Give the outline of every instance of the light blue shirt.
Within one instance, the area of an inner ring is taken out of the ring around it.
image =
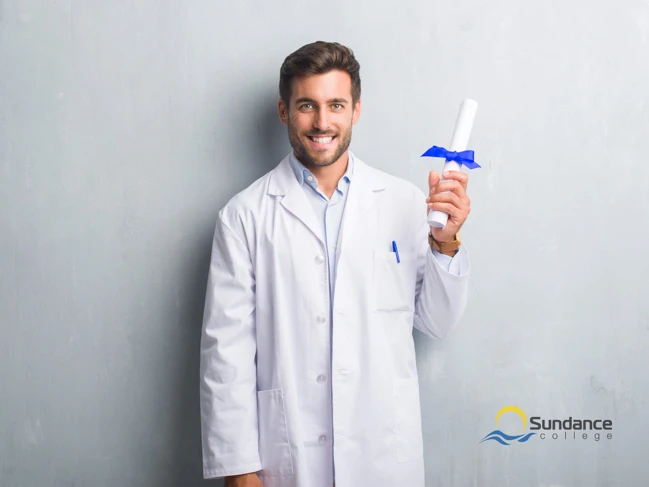
[[[337,266],[336,252],[339,241],[340,229],[349,188],[353,181],[354,163],[354,155],[348,150],[349,158],[347,169],[330,198],[325,195],[318,187],[318,182],[316,178],[295,156],[292,151],[289,158],[294,173],[308,200],[312,207],[325,239],[330,292],[330,309],[333,305],[333,298],[335,290],[336,264]],[[456,275],[460,273],[459,265],[452,265],[456,259],[431,249],[442,268]],[[330,311],[329,316],[333,316]]]
[[[350,153],[348,168],[329,199],[318,187],[318,182],[315,176],[291,153],[290,162],[295,175],[312,207],[326,243],[330,290],[330,303],[333,302],[333,296],[335,287],[336,265],[336,252],[344,209],[347,199],[348,192],[353,176],[353,158]]]

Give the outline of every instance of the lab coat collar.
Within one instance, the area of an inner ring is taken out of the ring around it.
[[[353,230],[362,217],[373,207],[381,191],[386,188],[387,180],[381,172],[367,165],[349,151],[350,158],[354,160],[353,170],[354,182],[350,186],[344,213],[341,231],[340,251],[344,250],[346,237],[352,236]],[[281,205],[306,225],[313,234],[324,244],[324,238],[311,207],[291,166],[289,153],[271,173],[267,194],[274,196],[284,196],[281,201]]]

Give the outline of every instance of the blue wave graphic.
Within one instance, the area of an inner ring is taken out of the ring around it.
[[[492,436],[494,437],[487,438],[482,440],[481,443],[485,441],[492,440],[494,440],[505,446],[509,446],[510,444],[506,442],[497,436]]]
[[[480,443],[490,440],[496,441],[503,445],[508,446],[511,444],[506,441],[511,441],[515,440],[522,443],[526,442],[537,433],[532,433],[517,435],[508,435],[499,430],[494,430],[488,434],[482,439]]]
[[[523,443],[528,441],[532,436],[536,434],[537,433],[529,433],[522,438],[517,441]]]

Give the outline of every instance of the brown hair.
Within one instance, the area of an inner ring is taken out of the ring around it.
[[[336,42],[317,41],[303,46],[288,56],[284,61],[280,70],[279,92],[283,101],[288,107],[291,94],[291,85],[293,78],[306,76],[314,74],[323,74],[333,70],[341,70],[347,72],[351,78],[352,86],[352,103],[355,104],[360,97],[361,92],[360,66],[351,49]]]

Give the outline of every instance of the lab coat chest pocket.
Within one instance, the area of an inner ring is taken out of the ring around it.
[[[293,468],[282,390],[276,389],[272,390],[258,391],[259,450],[262,466],[261,476],[275,476],[293,474]]]
[[[396,379],[394,390],[395,412],[395,426],[398,456],[398,462],[403,463],[420,459],[423,457],[423,442],[421,422],[421,414],[419,398],[419,392],[418,377]]]
[[[374,272],[373,280],[374,290],[374,310],[379,311],[414,311],[415,291],[417,275],[417,256],[415,252],[399,252],[400,262],[397,262],[396,253],[387,251],[375,251],[373,260]]]

